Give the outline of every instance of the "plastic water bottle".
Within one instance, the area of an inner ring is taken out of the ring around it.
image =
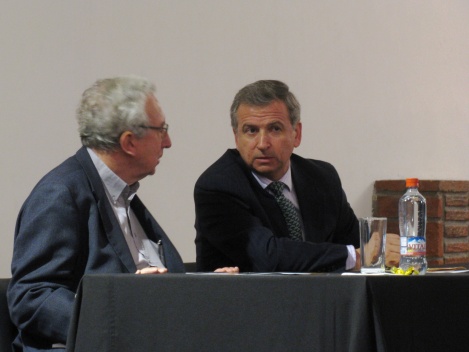
[[[399,220],[401,257],[400,262],[400,268],[405,271],[414,269],[414,273],[425,274],[427,269],[426,250],[426,224],[427,220],[426,205],[426,199],[418,192],[419,180],[416,178],[407,178],[406,183],[407,192],[399,199]]]

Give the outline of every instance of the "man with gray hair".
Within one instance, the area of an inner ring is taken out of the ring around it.
[[[201,175],[195,186],[194,197],[196,209],[196,245],[198,270],[211,270],[215,267],[237,265],[241,271],[279,272],[341,271],[360,268],[358,221],[348,202],[338,174],[332,165],[323,161],[301,158],[292,151],[301,144],[302,126],[300,119],[300,105],[286,84],[273,80],[261,80],[245,86],[236,95],[231,107],[231,122],[237,149],[230,149]],[[398,237],[394,236],[387,255],[390,264],[398,262],[399,244]]]
[[[84,92],[77,113],[80,135],[83,146],[75,155],[69,158],[42,178],[32,191],[19,212],[15,234],[11,281],[8,292],[9,309],[12,320],[19,330],[19,335],[14,344],[16,351],[46,351],[65,346],[76,290],[83,275],[97,273],[128,273],[145,274],[184,273],[184,266],[180,256],[168,237],[140,200],[136,194],[140,180],[149,175],[153,175],[165,149],[172,147],[165,116],[155,96],[155,86],[145,79],[134,77],[119,77],[100,80]],[[237,268],[226,268],[230,273]]]

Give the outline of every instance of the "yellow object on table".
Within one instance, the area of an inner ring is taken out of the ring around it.
[[[411,266],[405,270],[399,267],[392,267],[391,269],[391,273],[398,275],[403,275],[407,276],[414,275],[419,275],[419,271],[413,267]]]

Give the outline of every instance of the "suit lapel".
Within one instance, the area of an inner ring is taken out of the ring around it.
[[[288,226],[282,211],[274,197],[266,190],[259,185],[258,186],[262,189],[258,191],[259,194],[258,198],[262,205],[261,209],[265,212],[265,220],[269,222],[265,225],[270,228],[276,237],[288,237]]]
[[[107,197],[102,181],[90,157],[86,148],[82,147],[76,154],[76,157],[87,175],[93,195],[97,203],[97,206],[104,230],[110,244],[124,265],[130,273],[134,273],[136,271],[136,267],[129,249],[125,240],[124,236]]]
[[[259,206],[256,210],[256,212],[265,214],[260,218],[266,227],[270,228],[276,237],[288,237],[288,227],[280,207],[275,199],[267,190],[263,189],[257,180],[253,175],[251,170],[250,170],[242,159],[237,150],[232,150],[232,155],[234,159],[239,165],[245,174],[250,185],[240,184],[240,188],[253,189],[256,194],[256,198],[259,202]]]
[[[145,232],[148,238],[156,243],[161,240],[165,262],[165,264],[169,272],[176,273],[186,272],[181,258],[178,252],[166,234],[141,201],[138,196],[135,196],[131,203],[131,207]]]
[[[156,243],[162,239],[163,230],[156,224],[157,223],[152,221],[152,217],[137,195],[135,195],[130,205],[134,213],[148,238]]]
[[[314,176],[304,171],[307,168],[299,167],[292,156],[291,163],[292,179],[299,204],[305,233],[305,241],[317,242],[321,239],[316,238],[317,229],[323,228],[324,218],[324,208],[320,205],[324,203],[324,196],[320,189],[317,188]]]

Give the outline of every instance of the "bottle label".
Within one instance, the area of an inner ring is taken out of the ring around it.
[[[401,248],[401,255],[406,256],[425,256],[426,254],[426,239],[423,237],[402,237],[400,238]]]

